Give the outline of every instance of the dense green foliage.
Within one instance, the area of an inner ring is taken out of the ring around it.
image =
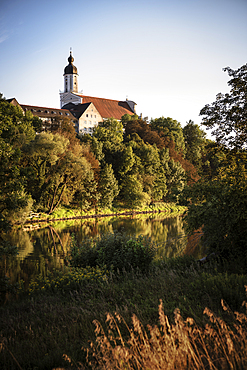
[[[120,122],[112,118],[106,120],[97,126],[91,136],[87,135],[76,136],[73,125],[65,119],[42,132],[40,121],[29,112],[24,113],[20,107],[12,105],[1,97],[0,102],[0,138],[1,170],[0,212],[5,212],[4,216],[19,221],[21,213],[23,221],[31,210],[51,214],[60,206],[77,206],[83,211],[91,209],[106,208],[110,209],[117,203],[130,208],[136,208],[150,205],[154,202],[174,200],[187,183],[191,184],[199,179],[195,166],[185,156],[186,150],[183,130],[179,122],[170,118],[163,117],[151,121],[150,124],[134,115],[125,115]]]
[[[203,160],[207,152],[206,147],[209,142],[206,138],[206,134],[198,125],[194,124],[194,122],[190,120],[183,128],[183,133],[185,144],[185,156],[187,160],[195,166],[199,174],[203,176]]]
[[[189,207],[186,217],[188,231],[193,233],[196,229],[202,228],[204,234],[203,239],[204,244],[208,247],[209,252],[216,252],[225,258],[234,258],[235,262],[239,260],[247,265],[247,200],[246,196],[247,192],[247,187],[246,174],[242,173],[232,176],[228,172],[228,176],[205,182],[199,182],[189,189],[187,189],[187,198],[190,198],[191,204]]]
[[[219,145],[210,145],[212,149],[208,152],[207,159],[212,163],[211,169],[199,182],[184,190],[181,199],[182,203],[186,198],[188,209],[186,217],[187,227],[190,232],[200,228],[204,232],[203,241],[208,248],[209,252],[216,252],[220,257],[234,260],[240,266],[247,266],[247,186],[246,135],[247,79],[247,64],[235,71],[228,68],[223,69],[233,78],[228,82],[231,87],[230,93],[217,95],[216,101],[211,105],[206,105],[201,111],[201,115],[204,115],[203,124],[209,128],[214,128],[213,132]]]

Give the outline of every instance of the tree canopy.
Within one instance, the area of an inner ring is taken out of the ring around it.
[[[211,104],[207,104],[200,112],[200,115],[204,116],[202,122],[208,129],[212,129],[212,135],[215,135],[217,143],[224,145],[232,149],[237,149],[246,148],[247,136],[247,64],[246,64],[236,70],[234,70],[229,67],[224,68],[223,71],[227,72],[231,78],[228,84],[231,88],[229,93],[224,94],[220,93],[216,96],[216,101]]]
[[[159,117],[161,118],[152,119],[150,122],[151,129],[157,131],[162,135],[160,136],[168,137],[175,143],[175,147],[176,151],[180,154],[185,154],[185,145],[182,127],[180,123],[176,120],[173,119],[169,117],[165,118],[166,117]]]
[[[12,105],[4,99],[0,99],[0,136],[2,152],[2,162],[1,171],[9,179],[3,183],[1,200],[7,199],[7,194],[13,202],[12,208],[19,208],[13,204],[17,199],[15,195],[19,194],[20,206],[25,207],[32,204],[33,210],[51,213],[60,205],[79,204],[81,209],[91,207],[111,207],[115,201],[130,207],[149,204],[155,201],[166,201],[182,190],[186,184],[197,180],[196,168],[184,157],[185,149],[183,131],[179,122],[170,118],[161,118],[153,120],[151,124],[135,115],[124,115],[121,121],[111,118],[103,121],[94,129],[91,135],[76,135],[73,125],[67,120],[62,120],[51,128],[45,127],[29,112],[24,113],[20,108]]]

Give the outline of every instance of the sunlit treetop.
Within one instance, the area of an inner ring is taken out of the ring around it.
[[[229,67],[224,68],[223,71],[228,73],[231,78],[228,84],[231,88],[230,93],[223,94],[219,93],[216,97],[216,101],[211,104],[208,104],[201,110],[200,115],[204,116],[202,123],[209,129],[213,129],[212,133],[216,138],[216,142],[226,146],[229,148],[238,150],[246,147],[247,139],[247,63],[237,70],[233,70]]]

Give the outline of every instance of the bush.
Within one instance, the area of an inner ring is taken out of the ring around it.
[[[32,295],[38,293],[45,293],[50,292],[54,293],[59,291],[64,292],[74,290],[78,290],[82,287],[88,284],[99,283],[105,283],[107,279],[106,271],[98,268],[92,268],[89,267],[85,268],[68,268],[63,271],[54,270],[51,272],[48,271],[46,276],[39,275],[38,277],[31,281],[29,287],[26,292],[23,286],[19,293],[28,293],[28,295]]]
[[[107,234],[93,239],[87,239],[80,245],[73,239],[69,263],[73,266],[78,267],[84,267],[89,266],[94,267],[98,266],[105,267],[110,270],[123,272],[124,271],[130,271],[133,269],[137,269],[144,273],[149,271],[150,266],[155,254],[155,248],[153,242],[149,239],[145,238],[142,236],[134,237],[130,237],[123,233],[116,232],[116,233]]]

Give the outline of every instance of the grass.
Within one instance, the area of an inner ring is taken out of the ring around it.
[[[107,333],[98,321],[94,321],[96,337],[96,341],[91,343],[91,349],[87,350],[89,363],[93,369],[127,369],[132,370],[150,369],[154,370],[173,369],[224,369],[228,368],[233,369],[245,369],[247,365],[247,315],[237,313],[233,314],[229,308],[222,302],[223,309],[229,313],[234,324],[231,326],[226,324],[222,318],[216,316],[207,307],[204,311],[211,323],[200,329],[192,318],[183,319],[178,308],[174,312],[174,324],[170,323],[168,318],[164,313],[163,304],[161,300],[159,307],[159,325],[152,326],[148,325],[148,330],[145,329],[136,315],[132,315],[132,324],[131,329],[119,314],[107,314]],[[126,340],[122,334],[121,326],[127,329],[128,335]]]
[[[38,289],[35,294],[21,296],[17,299],[0,307],[0,368],[4,370],[21,369],[52,369],[56,368],[95,369],[198,369],[245,369],[247,359],[246,350],[246,307],[241,305],[246,297],[247,275],[233,271],[226,273],[226,267],[222,268],[215,260],[201,267],[192,257],[185,257],[155,262],[148,274],[132,271],[121,274],[117,272],[98,282],[89,278],[85,279],[85,270],[82,274],[82,281],[74,282],[69,289]],[[224,310],[221,302],[226,302],[232,310]],[[72,273],[72,279],[77,279],[77,275]]]

